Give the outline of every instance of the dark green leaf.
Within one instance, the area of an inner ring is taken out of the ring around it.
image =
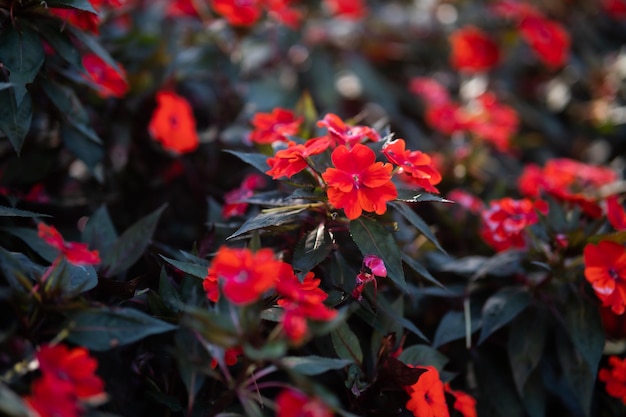
[[[192,276],[203,279],[206,277],[208,271],[207,266],[193,263],[183,262],[168,258],[162,255],[160,255],[164,260],[173,266],[181,271],[186,273]]]
[[[535,369],[528,378],[521,394],[522,401],[525,409],[529,416],[530,417],[545,417],[546,413],[547,396],[545,384],[542,379],[540,369]]]
[[[17,237],[26,243],[31,249],[48,262],[52,262],[58,256],[60,252],[56,249],[49,245],[42,239],[38,235],[38,231],[29,228],[11,227],[1,229]]]
[[[167,307],[173,311],[178,312],[182,311],[183,307],[183,303],[179,293],[174,284],[170,280],[167,275],[164,269],[161,270],[159,285],[159,293]]]
[[[0,129],[8,138],[15,151],[19,155],[25,138],[30,128],[32,119],[32,104],[30,95],[26,92],[19,107],[17,106],[14,95],[12,90],[0,90]]]
[[[209,311],[205,308],[198,308],[186,305],[184,307],[185,314],[181,320],[181,324],[196,331],[212,344],[225,348],[231,347],[240,343],[240,340],[236,329],[229,315],[221,314],[214,311]]]
[[[398,359],[406,364],[425,366],[435,366],[440,372],[449,360],[447,357],[435,349],[427,345],[414,345],[408,347],[403,350]]]
[[[102,308],[98,309],[84,310],[69,316],[68,325],[70,332],[68,337],[69,341],[95,351],[104,351],[115,347],[133,343],[148,336],[168,332],[174,330],[178,327],[155,318],[135,309],[129,308]]]
[[[285,210],[274,211],[266,213],[261,213],[254,217],[249,219],[234,233],[226,239],[232,239],[245,234],[246,233],[255,230],[282,225],[294,221],[299,214],[306,210],[306,208],[302,208],[290,209],[286,206]]]
[[[400,252],[392,234],[380,224],[375,221],[362,217],[350,222],[350,233],[354,241],[363,255],[375,255],[383,260],[388,272],[389,278],[404,292],[408,291],[404,276]]]
[[[482,311],[482,315],[483,319],[481,332],[478,343],[480,344],[495,331],[507,324],[512,320],[528,306],[531,300],[531,296],[525,289],[515,288],[505,288],[493,295],[486,301]]]
[[[50,215],[38,213],[26,210],[23,210],[15,208],[3,206],[0,206],[0,217],[28,217],[32,218],[45,217],[51,217]]]
[[[421,264],[417,261],[410,257],[405,253],[401,251],[401,256],[403,261],[412,269],[426,279],[432,283],[444,289],[447,288],[429,273],[430,272]]]
[[[561,365],[564,377],[568,387],[572,392],[572,398],[578,405],[585,416],[590,416],[592,398],[594,388],[596,381],[596,368],[590,368],[584,356],[579,353],[573,343],[571,343],[564,330],[558,329],[556,335],[556,343],[558,359]]]
[[[20,31],[15,27],[11,26],[0,37],[0,60],[9,72],[9,80],[13,85],[13,90],[15,99],[16,107],[20,108],[23,100],[27,92],[26,85],[33,82],[45,60],[45,54],[42,42],[37,33],[27,26],[21,24]]]
[[[47,5],[52,8],[56,7],[63,8],[71,8],[86,11],[96,14],[98,13],[93,7],[89,0],[46,0]]]
[[[45,269],[43,266],[36,264],[23,254],[22,253],[10,252],[0,247],[0,270],[11,286],[15,290],[23,292],[25,288],[24,283],[30,284],[40,278]]]
[[[125,74],[107,51],[94,36],[79,28],[72,25],[67,25],[67,29],[71,34],[74,37],[106,63],[109,66],[115,70],[121,78],[125,79]]]
[[[53,25],[46,22],[39,22],[37,28],[41,35],[50,45],[60,57],[77,69],[82,69],[82,65],[80,52],[78,50],[69,38],[66,32],[62,30],[60,25]]]
[[[310,271],[316,266],[327,258],[333,247],[333,243],[330,235],[326,229],[324,223],[320,223],[316,228],[305,235],[298,243],[295,248],[292,263],[294,270],[299,271],[304,275]]]
[[[517,317],[511,324],[509,328],[508,351],[509,360],[511,367],[514,381],[519,394],[523,397],[524,388],[528,378],[533,371],[537,366],[542,357],[546,336],[546,318],[541,314],[541,310],[535,309],[529,309]]]
[[[394,201],[389,204],[401,213],[406,219],[410,223],[415,227],[443,253],[447,253],[445,251],[438,241],[436,237],[424,220],[414,211],[412,207],[407,204],[398,201]]]
[[[563,309],[565,318],[565,327],[576,350],[587,364],[594,377],[601,357],[605,342],[605,338],[602,321],[599,310],[595,303],[588,299],[575,294],[570,296],[568,301]]]
[[[163,205],[156,210],[135,223],[124,232],[114,244],[109,255],[103,261],[102,265],[106,271],[106,277],[114,276],[124,271],[134,264],[142,255],[149,244],[161,215],[167,205]]]
[[[453,202],[442,197],[432,194],[417,190],[398,189],[398,195],[397,200],[411,203],[418,202],[436,202],[453,203]]]
[[[303,375],[318,375],[331,370],[341,369],[354,362],[350,360],[315,356],[300,356],[296,357],[285,357],[281,360],[279,362],[283,367]]]
[[[27,407],[23,399],[2,382],[0,382],[0,414],[12,417],[27,417],[32,416],[32,412]]]
[[[503,417],[525,417],[524,409],[518,396],[506,364],[504,358],[500,359],[497,355],[483,352],[477,352],[473,355],[474,359],[474,367],[477,381],[481,396],[479,397],[484,400],[478,404],[482,409],[479,409],[479,415]],[[481,414],[482,410],[486,411]]]
[[[97,165],[102,162],[105,152],[101,144],[94,141],[94,137],[95,133],[88,127],[79,130],[69,123],[67,124],[62,124],[60,131],[60,135],[66,148],[85,164],[92,172],[96,172]]]
[[[0,90],[3,90],[11,88],[13,85],[12,83],[6,82],[0,82]]]
[[[238,157],[245,162],[251,165],[258,170],[263,173],[264,173],[270,169],[269,165],[267,164],[267,160],[268,156],[258,153],[250,153],[240,152],[232,150],[225,150],[225,152],[232,154]]]
[[[387,301],[385,297],[379,296],[376,300],[377,305],[383,313],[396,322],[401,324],[404,328],[410,331],[428,343],[428,339],[417,327],[413,322],[405,317],[401,314],[396,311],[391,304]]]
[[[106,206],[102,205],[90,216],[82,232],[82,241],[88,244],[90,248],[98,250],[101,258],[103,259],[108,257],[111,249],[118,238],[117,233],[107,210]]]
[[[394,381],[395,385],[403,387],[410,386],[418,382],[420,376],[427,371],[426,369],[408,366],[402,361],[390,356],[391,357],[386,358],[382,366],[379,371],[379,379],[383,380],[386,379],[390,379]]]
[[[244,396],[240,396],[239,400],[244,410],[246,417],[265,417],[259,405],[256,400],[251,399],[250,397]]]
[[[363,354],[359,340],[352,330],[350,328],[346,322],[344,322],[339,324],[335,330],[331,332],[331,338],[333,346],[339,358],[343,359],[347,359],[359,365],[363,363]]]
[[[269,341],[265,343],[259,348],[253,347],[252,345],[246,344],[243,345],[243,350],[246,357],[251,359],[260,361],[263,360],[267,360],[278,359],[284,357],[288,347],[285,340],[277,340],[273,341]]]
[[[464,338],[467,336],[466,334],[465,315],[463,311],[449,311],[442,318],[436,330],[433,342],[433,347],[438,347],[449,342]],[[471,332],[473,333],[481,327],[481,319],[479,314],[471,315]]]
[[[76,295],[96,287],[98,283],[98,277],[96,271],[92,265],[74,265],[63,259],[55,268],[50,277],[48,282],[53,288],[57,288],[61,290],[63,294],[70,296]]]

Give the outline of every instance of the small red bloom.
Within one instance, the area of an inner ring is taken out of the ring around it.
[[[331,140],[327,137],[322,137],[309,140],[303,144],[297,144],[294,142],[288,142],[288,148],[279,150],[274,157],[267,158],[267,162],[270,167],[266,174],[272,176],[273,180],[283,177],[291,178],[294,175],[302,171],[308,167],[308,163],[306,159],[311,156],[324,152],[331,144]]]
[[[212,6],[215,11],[216,12],[221,15],[233,26],[250,26],[254,25],[261,15],[261,5],[259,0],[212,0]]]
[[[239,356],[243,355],[243,349],[238,346],[236,347],[228,348],[224,353],[224,361],[227,366],[231,366],[235,365],[238,361]],[[211,359],[211,368],[216,368],[219,362],[215,359]]]
[[[153,114],[148,127],[150,133],[153,138],[162,144],[165,149],[178,153],[184,153],[193,151],[199,146],[199,139],[196,130],[196,125],[191,106],[186,99],[171,91],[161,91],[156,94],[157,106]]]
[[[92,81],[98,86],[97,92],[100,97],[104,98],[111,97],[115,97],[119,98],[124,96],[127,92],[129,87],[126,81],[124,72],[120,73],[109,65],[96,54],[91,53],[83,56],[82,63]]]
[[[569,35],[565,28],[559,23],[540,16],[528,16],[523,18],[519,26],[521,34],[544,64],[555,69],[563,66],[566,62],[569,56],[570,40]]]
[[[32,383],[31,388],[31,394],[24,399],[27,406],[39,417],[79,417],[82,413],[75,394],[73,385],[68,381],[56,378],[55,376],[48,374],[44,374]]]
[[[360,125],[354,126],[347,125],[340,117],[331,113],[327,113],[323,119],[317,122],[318,127],[327,127],[329,136],[334,140],[336,144],[351,146],[357,143],[363,142],[366,138],[376,142],[381,139],[379,134],[373,129],[369,127]]]
[[[380,277],[387,277],[387,271],[384,263],[382,259],[377,256],[373,255],[366,255],[363,261],[363,265],[369,269],[373,275]]]
[[[611,225],[618,231],[626,230],[626,211],[623,206],[619,201],[617,196],[614,195],[607,198],[606,201],[607,217]]]
[[[438,370],[431,366],[419,367],[428,370],[421,375],[416,383],[405,388],[410,397],[405,407],[413,413],[415,417],[449,417],[449,411],[446,403],[444,391],[444,385],[440,379]]]
[[[98,364],[96,360],[90,356],[88,351],[84,348],[80,347],[70,349],[63,345],[56,345],[54,346],[43,346],[37,354],[37,358],[39,362],[39,368],[44,375],[51,375],[61,381],[65,381],[70,383],[75,394],[80,399],[87,399],[105,395],[104,390],[104,384],[101,378],[95,374]]]
[[[548,209],[547,204],[541,201],[535,202],[527,199],[517,200],[508,197],[499,200],[495,200],[490,203],[490,207],[482,213],[482,227],[480,233],[484,240],[497,251],[502,251],[511,248],[522,248],[526,247],[526,236],[525,232],[528,227],[538,222],[539,218],[536,211],[546,214]]]
[[[490,70],[498,64],[499,58],[499,52],[498,47],[495,42],[491,40],[487,34],[479,28],[472,26],[467,26],[453,32],[450,36],[450,42],[452,50],[450,60],[453,67],[459,71],[472,73],[486,71]]]
[[[453,406],[455,410],[459,411],[464,417],[477,417],[476,404],[476,400],[470,395],[462,391],[456,390],[452,390],[449,385],[450,384],[445,384],[444,388],[446,393],[451,394],[455,399]]]
[[[258,144],[271,144],[278,141],[288,141],[288,136],[297,134],[303,121],[303,117],[296,117],[292,111],[281,108],[276,108],[270,113],[256,113],[251,122],[254,128],[250,136],[251,141]]]
[[[255,189],[265,186],[265,179],[261,176],[257,174],[249,174],[241,183],[240,187],[225,193],[224,198],[225,203],[222,209],[222,218],[227,219],[233,216],[240,216],[244,215],[249,204],[241,201],[252,196]]]
[[[332,417],[333,413],[320,399],[309,397],[300,391],[293,389],[285,389],[279,393],[275,400],[277,408],[276,417]]]
[[[412,151],[405,149],[405,141],[402,139],[397,139],[384,144],[383,151],[388,160],[401,168],[400,173],[406,174],[404,179],[408,182],[423,188],[429,192],[440,192],[434,186],[442,181],[442,175],[433,167],[430,156],[419,151]]]
[[[380,215],[386,212],[386,203],[397,198],[397,190],[391,180],[392,165],[376,161],[376,157],[374,151],[364,145],[357,143],[351,150],[343,145],[339,146],[333,151],[331,158],[335,168],[328,168],[322,175],[328,186],[327,192],[330,204],[339,209],[343,208],[348,219],[353,220],[359,217],[363,211],[374,212]]]
[[[315,277],[314,272],[310,272],[305,275],[304,280],[300,281],[293,272],[290,276],[283,276],[276,284],[276,291],[281,298],[277,301],[279,305],[283,305],[290,301],[300,303],[320,304],[329,296],[319,286],[321,280]]]
[[[626,248],[620,244],[610,241],[601,241],[597,246],[592,244],[587,244],[583,251],[585,267],[584,272],[585,277],[592,287],[604,306],[610,306],[614,313],[620,315],[624,313],[626,305]]]
[[[75,265],[95,265],[100,263],[100,258],[97,250],[91,251],[88,248],[87,244],[74,242],[65,242],[62,236],[54,226],[49,226],[43,223],[38,223],[38,236],[51,246],[60,251],[67,261]]]
[[[167,15],[173,17],[187,16],[188,17],[197,17],[198,13],[193,0],[171,0],[168,5],[166,12]]]
[[[612,17],[618,20],[626,20],[626,2],[623,0],[602,0],[601,3],[603,10]]]
[[[610,356],[608,360],[609,368],[603,368],[599,370],[598,375],[599,380],[606,383],[606,390],[608,394],[621,400],[626,405],[626,359],[622,359],[617,356]]]
[[[414,77],[409,84],[409,90],[413,93],[419,96],[430,106],[436,106],[446,104],[451,101],[449,93],[447,89],[437,81],[431,78],[423,77]]]
[[[68,8],[54,8],[50,7],[49,9],[50,13],[60,18],[70,24],[84,31],[97,35],[99,34],[99,30],[100,20],[98,15],[87,11]]]
[[[510,139],[517,131],[519,124],[519,119],[516,111],[512,108],[497,101],[496,96],[492,93],[487,92],[479,96],[469,105],[465,115],[465,125],[467,130],[480,138],[493,144],[499,151],[504,152],[508,151],[510,146]]]
[[[448,193],[446,198],[450,200],[455,202],[472,213],[477,214],[484,210],[484,206],[483,201],[471,194],[461,189],[454,189]]]
[[[465,115],[464,111],[457,103],[451,102],[436,104],[438,105],[427,106],[424,116],[426,121],[431,128],[445,135],[451,135],[457,132],[462,131],[466,128]]]
[[[294,30],[299,28],[302,18],[302,14],[297,10],[290,7],[291,0],[266,0],[266,4],[268,15],[271,18],[285,25]]]
[[[324,7],[328,9],[331,14],[337,17],[349,20],[359,20],[366,16],[368,12],[367,8],[363,0],[324,0]]]

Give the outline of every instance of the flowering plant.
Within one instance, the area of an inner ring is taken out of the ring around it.
[[[624,169],[624,0],[603,1],[575,8],[563,0],[540,6],[522,0],[401,2],[329,0],[0,0],[0,306],[0,414],[15,417],[216,416],[220,417],[375,416],[455,417],[494,416],[621,416],[626,412],[626,223]]]

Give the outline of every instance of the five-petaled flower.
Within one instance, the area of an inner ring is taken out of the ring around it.
[[[598,373],[598,379],[606,384],[606,390],[608,394],[621,400],[626,405],[626,359],[619,358],[618,356],[610,356],[608,360],[609,367],[600,369]]]
[[[405,388],[410,397],[405,407],[413,413],[415,417],[449,417],[449,412],[444,393],[444,385],[440,378],[439,373],[433,366],[421,367],[427,371],[421,375],[416,383]]]
[[[473,26],[466,26],[455,31],[450,35],[451,53],[450,60],[453,67],[460,71],[473,73],[478,72],[487,71],[496,66],[499,60],[499,52],[497,44],[482,30]]]
[[[42,239],[49,245],[60,251],[60,254],[69,262],[75,265],[95,265],[100,263],[99,251],[95,250],[92,251],[88,249],[88,245],[84,243],[70,242],[66,242],[62,236],[54,226],[48,226],[42,222],[38,224],[38,236]]]
[[[586,245],[583,251],[585,268],[584,273],[585,277],[592,287],[604,306],[610,306],[613,312],[618,315],[624,313],[626,305],[626,248],[621,244],[610,241],[601,241],[597,246],[590,243]]]
[[[156,94],[157,105],[149,124],[149,132],[154,139],[161,143],[165,149],[178,153],[184,153],[193,151],[199,146],[199,139],[196,130],[196,123],[191,106],[186,99],[172,91],[161,91]]]
[[[368,126],[359,125],[353,126],[347,124],[338,116],[332,113],[327,113],[323,119],[317,122],[318,127],[327,127],[329,137],[338,145],[345,145],[350,147],[357,143],[361,143],[366,139],[376,142],[381,140],[380,135],[375,130]]]
[[[442,177],[438,170],[434,168],[430,156],[422,152],[405,149],[406,145],[404,139],[396,139],[385,144],[383,148],[383,152],[389,161],[401,168],[399,173],[407,174],[402,178],[406,181],[422,188],[429,192],[439,192],[434,185],[442,181]]]
[[[303,121],[303,118],[295,115],[292,111],[281,108],[274,108],[271,113],[256,113],[250,122],[254,128],[250,135],[250,139],[253,143],[262,144],[270,144],[281,141],[287,142],[289,136],[294,135],[298,132]]]
[[[343,208],[348,219],[353,220],[359,217],[363,211],[384,214],[387,209],[386,203],[397,198],[397,191],[395,185],[391,182],[393,165],[376,162],[375,152],[367,146],[357,143],[352,149],[340,144],[333,152],[331,158],[335,168],[329,168],[321,175],[328,185],[327,193],[330,204],[339,209]]]

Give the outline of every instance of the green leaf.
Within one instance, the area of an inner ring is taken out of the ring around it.
[[[282,225],[293,221],[301,213],[307,209],[303,208],[290,209],[287,207],[283,210],[274,211],[265,213],[261,213],[254,217],[249,219],[234,233],[226,239],[232,239],[245,234],[251,231],[271,227]]]
[[[173,311],[178,312],[182,311],[184,304],[177,289],[168,277],[163,267],[160,274],[159,285],[159,293],[167,307]]]
[[[440,322],[435,333],[433,344],[435,348],[455,340],[461,339],[466,337],[465,319],[465,315],[463,311],[448,311],[443,317]],[[481,327],[481,319],[479,314],[473,315],[471,317],[471,332],[473,333]]]
[[[118,237],[117,233],[105,205],[102,205],[89,217],[83,230],[81,238],[83,242],[87,243],[90,248],[98,250],[101,258],[103,259],[108,257],[110,252]]]
[[[381,295],[376,299],[376,303],[380,310],[391,319],[400,324],[406,329],[410,331],[428,343],[428,338],[417,328],[413,322],[405,317],[401,314],[397,312],[385,297]]]
[[[61,290],[64,295],[73,296],[92,289],[96,287],[98,283],[98,277],[95,269],[90,265],[74,265],[63,259],[54,269],[48,281],[52,288],[57,288]]]
[[[534,371],[542,357],[546,338],[546,318],[541,314],[541,310],[537,309],[529,309],[517,317],[511,324],[509,328],[508,351],[508,355],[514,381],[519,394],[523,398],[526,383],[530,375]]]
[[[562,329],[558,328],[555,336],[556,342],[557,354],[567,386],[571,389],[573,395],[571,395],[573,401],[578,405],[585,416],[590,416],[591,406],[593,396],[593,392],[596,381],[596,368],[590,368],[584,356],[581,355]]]
[[[25,288],[24,283],[30,283],[38,280],[46,268],[31,261],[28,257],[21,253],[14,252],[10,252],[0,247],[0,270],[8,282],[11,287],[20,292],[24,292]]]
[[[279,361],[280,365],[283,367],[303,375],[318,375],[331,370],[341,369],[354,362],[351,360],[322,357],[313,355],[309,356],[285,357]]]
[[[0,414],[12,417],[27,417],[32,416],[31,411],[27,407],[23,399],[9,388],[4,382],[0,382]]]
[[[142,255],[148,246],[155,230],[160,217],[167,206],[168,205],[164,204],[156,210],[138,221],[125,231],[114,244],[107,258],[103,259],[102,265],[105,271],[106,277],[112,277],[124,271],[134,264]]]
[[[269,165],[267,164],[267,160],[268,156],[258,153],[250,153],[240,152],[232,150],[225,150],[223,151],[234,155],[238,157],[243,161],[249,164],[261,172],[264,173],[270,169]]]
[[[58,55],[68,63],[77,69],[82,70],[81,56],[79,51],[72,42],[60,25],[54,25],[47,22],[38,21],[37,29],[42,37],[46,40]]]
[[[436,195],[416,190],[398,189],[398,196],[396,200],[401,201],[412,203],[419,202],[436,202],[453,203],[452,201]]]
[[[90,12],[94,14],[98,14],[96,10],[94,9],[92,4],[87,0],[46,0],[47,7],[56,8],[54,7],[63,8],[71,8],[85,11]]]
[[[48,262],[52,262],[59,254],[58,250],[49,245],[42,239],[38,236],[38,232],[34,229],[17,227],[7,227],[2,229],[3,230],[15,236],[25,242],[31,249]]]
[[[183,262],[168,258],[163,255],[160,255],[164,260],[179,270],[188,274],[195,277],[203,279],[206,277],[208,269],[206,265],[202,265],[193,263]]]
[[[335,330],[331,332],[331,338],[333,346],[339,358],[343,359],[347,359],[359,365],[363,363],[363,354],[359,340],[346,322],[341,322]]]
[[[420,275],[432,283],[444,289],[447,288],[443,284],[436,279],[422,264],[410,257],[405,253],[401,251],[401,257],[404,262],[412,269]]]
[[[96,172],[97,165],[101,163],[105,154],[103,147],[98,142],[94,141],[95,133],[88,126],[84,129],[78,129],[70,123],[65,124],[61,124],[60,135],[66,148],[86,165],[92,172]]]
[[[234,346],[241,343],[240,339],[234,324],[229,316],[212,311],[207,311],[207,308],[199,308],[186,305],[184,307],[185,314],[181,320],[181,324],[198,332],[208,342],[226,348]]]
[[[18,107],[12,90],[4,89],[0,91],[0,129],[8,138],[15,151],[19,155],[25,138],[29,131],[32,119],[32,102],[29,94],[26,92],[21,103]]]
[[[284,357],[286,352],[287,352],[288,346],[285,340],[276,340],[274,341],[269,341],[264,343],[261,347],[257,348],[247,343],[243,344],[243,350],[246,357],[253,360],[258,361],[278,359]]]
[[[522,393],[521,394],[521,398],[525,409],[529,417],[545,417],[546,413],[547,398],[546,385],[541,376],[541,370],[537,367],[530,375],[527,380]]]
[[[440,372],[447,363],[448,363],[449,359],[437,350],[427,345],[422,344],[420,345],[416,345],[410,346],[404,349],[398,358],[398,359],[406,364],[424,366],[434,366]]]
[[[350,222],[350,233],[354,241],[363,255],[375,255],[383,260],[388,272],[389,277],[404,293],[409,292],[405,281],[400,252],[392,234],[380,224],[375,221],[362,217]]]
[[[295,248],[294,252],[292,265],[294,270],[300,271],[303,276],[328,257],[333,247],[333,243],[330,235],[326,229],[324,223],[320,223],[316,228],[305,235],[298,243]]]
[[[103,351],[135,342],[148,336],[168,332],[174,330],[178,327],[155,318],[135,309],[129,308],[102,308],[96,309],[84,310],[69,316],[68,321],[69,332],[68,341],[95,351]]]
[[[42,84],[42,88],[45,93],[53,104],[57,108],[62,119],[82,135],[97,144],[102,144],[101,140],[91,126],[89,115],[83,107],[80,101],[72,89],[49,80]]]
[[[22,102],[25,97],[27,92],[26,85],[33,82],[44,62],[45,58],[45,54],[42,42],[37,33],[32,29],[22,24],[20,33],[15,26],[10,26],[0,37],[0,60],[9,72],[9,80],[13,85],[16,107],[21,107]]]
[[[27,217],[31,218],[46,217],[51,217],[50,215],[38,213],[26,210],[17,209],[12,207],[0,206],[0,217]]]
[[[483,405],[484,415],[488,416],[507,417],[525,417],[524,409],[518,396],[505,361],[496,354],[489,352],[473,352],[474,366],[477,381],[477,385],[480,390],[480,398],[484,401]]]
[[[598,307],[591,300],[582,297],[577,294],[570,294],[567,304],[563,307],[565,322],[565,327],[576,350],[584,360],[595,377],[595,373],[601,357],[605,342],[605,338],[602,321]]]
[[[483,307],[482,314],[483,319],[481,332],[478,343],[480,344],[495,331],[507,324],[511,321],[528,306],[531,300],[531,296],[525,289],[517,288],[505,288],[490,297],[485,303]]]
[[[436,237],[424,220],[414,211],[412,207],[407,204],[401,202],[395,201],[389,204],[396,209],[401,214],[415,227],[430,241],[438,248],[441,252],[446,253],[445,251],[438,241]]]

